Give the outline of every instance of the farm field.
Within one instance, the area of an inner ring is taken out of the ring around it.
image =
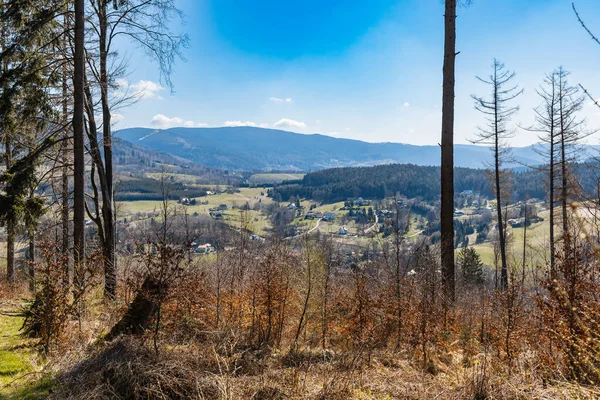
[[[186,184],[195,184],[199,180],[199,176],[188,174],[182,174],[179,173],[175,174],[168,174],[168,177],[172,177],[173,181],[174,181]],[[163,174],[160,172],[149,172],[145,173],[145,177],[154,179],[156,180],[160,180]]]
[[[260,174],[255,174],[249,177],[247,182],[254,184],[261,184],[280,183],[287,180],[299,180],[303,178],[305,174],[289,173],[272,173],[274,174],[266,173],[262,173]]]
[[[259,188],[241,188],[239,192],[235,193],[222,193],[214,195],[196,198],[197,204],[186,206],[180,205],[180,207],[184,207],[189,214],[197,213],[203,215],[209,215],[211,208],[219,206],[221,204],[226,204],[228,208],[223,214],[223,220],[227,223],[233,226],[239,227],[241,219],[241,210],[231,209],[243,206],[247,202],[251,207],[258,202],[269,204],[273,200],[266,196],[266,190]],[[117,203],[118,217],[122,218],[139,213],[152,213],[158,210],[162,201],[143,201],[126,201]],[[247,211],[247,216],[250,228],[254,232],[261,235],[265,233],[269,223],[261,213],[251,209]],[[173,206],[179,205],[173,200],[168,203]]]
[[[545,221],[530,225],[527,229],[527,248],[526,253],[528,264],[533,265],[541,265],[545,264],[548,256],[549,226],[548,220],[549,216],[549,211],[548,210],[537,213]],[[513,262],[517,265],[521,265],[523,252],[523,240],[524,228],[514,228],[508,227],[508,250],[507,255],[509,262]],[[486,242],[481,244],[476,244],[472,246],[480,255],[483,263],[489,265],[494,265],[494,251],[492,242]]]

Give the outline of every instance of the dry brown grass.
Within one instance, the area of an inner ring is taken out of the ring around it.
[[[346,355],[335,355],[329,359],[301,357],[299,362],[291,363],[288,354],[246,350],[227,355],[218,353],[211,345],[177,347],[165,350],[157,357],[152,348],[141,340],[121,339],[112,343],[99,345],[92,356],[73,364],[57,377],[58,387],[51,398],[56,399],[216,399],[251,399],[264,400],[287,399],[457,399],[595,399],[600,397],[600,390],[563,382],[546,382],[533,370],[519,370],[532,360],[522,359],[511,376],[502,371],[487,371],[484,385],[478,385],[482,378],[481,354],[469,368],[462,366],[460,353],[447,356],[444,364],[438,360],[440,373],[434,375],[424,372],[403,355],[384,352],[370,356],[370,361]]]

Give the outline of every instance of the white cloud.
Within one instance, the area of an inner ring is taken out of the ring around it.
[[[185,121],[183,124],[184,127],[207,127],[208,125],[209,124],[190,121]]]
[[[237,120],[233,121],[234,120],[228,120],[230,121],[225,121],[223,124],[223,126],[227,127],[246,126],[256,127],[258,125],[254,122],[250,121],[241,121]]]
[[[115,82],[120,89],[120,95],[129,95],[135,98],[140,99],[163,99],[158,93],[165,90],[159,83],[148,80],[141,80],[136,83],[131,83],[124,79],[119,79]]]
[[[170,118],[162,114],[158,114],[153,117],[151,121],[151,125],[161,129],[165,129],[173,127],[206,127],[208,124],[191,121],[185,121],[181,118],[177,117]]]
[[[298,121],[286,118],[283,118],[273,124],[274,127],[281,128],[306,128],[306,124],[303,122]]]
[[[406,102],[402,105],[406,108],[410,107],[410,103]]]
[[[289,103],[293,102],[292,98],[284,98],[286,99],[275,97],[270,97],[270,101],[281,103]]]

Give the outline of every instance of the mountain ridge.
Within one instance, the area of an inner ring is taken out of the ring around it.
[[[185,128],[164,129],[144,128],[127,128],[115,132],[115,136],[139,146],[155,149],[208,167],[237,170],[287,170],[310,171],[337,167],[368,166],[395,163],[402,163],[426,166],[438,166],[440,162],[440,150],[438,145],[416,145],[388,142],[374,143],[344,138],[336,138],[318,133],[310,134],[300,134],[281,130],[253,127]],[[457,167],[483,168],[493,159],[489,147],[458,143],[455,147],[455,162]],[[513,148],[513,161],[507,167],[542,164],[543,159],[532,146]]]

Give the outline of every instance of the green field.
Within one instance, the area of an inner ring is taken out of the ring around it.
[[[260,174],[255,174],[249,177],[247,182],[254,184],[265,184],[280,183],[284,181],[291,180],[299,180],[303,178],[305,174],[287,173],[275,173],[271,174],[267,173]]]
[[[171,207],[179,206],[182,213],[185,210],[189,214],[197,213],[203,215],[209,215],[210,209],[224,203],[229,207],[223,214],[223,221],[235,227],[240,227],[241,214],[240,210],[235,208],[243,206],[247,202],[252,207],[255,203],[269,204],[273,200],[266,196],[266,190],[258,188],[241,188],[237,193],[224,193],[196,198],[197,204],[193,206],[188,206],[178,205],[176,201],[169,201]],[[157,212],[161,206],[161,201],[128,201],[117,203],[118,218],[123,218],[133,214],[142,213],[152,213]],[[251,209],[246,213],[252,231],[260,235],[264,234],[268,226],[268,222],[260,212]],[[200,204],[204,202],[208,204]]]
[[[545,265],[548,256],[549,226],[548,220],[549,216],[549,211],[544,211],[537,214],[546,220],[539,223],[533,224],[527,228],[527,245],[526,256],[528,264],[533,265]],[[523,246],[523,240],[524,228],[512,228],[508,227],[508,249],[507,254],[509,261],[516,265],[522,264]],[[484,264],[490,265],[494,265],[494,258],[493,243],[488,242],[471,246],[480,254]]]
[[[199,176],[187,174],[171,173],[167,173],[166,175],[169,180],[172,178],[173,181],[178,182],[189,185],[190,184],[195,184],[199,180]],[[149,173],[146,173],[144,177],[151,178],[159,181],[164,174],[160,172],[153,172]]]
[[[20,335],[20,329],[24,319],[13,315],[18,311],[21,304],[8,302],[1,302],[0,307],[0,345],[0,398],[5,399],[30,399],[30,400],[47,398],[53,385],[52,380],[38,373],[39,358],[34,345]]]

